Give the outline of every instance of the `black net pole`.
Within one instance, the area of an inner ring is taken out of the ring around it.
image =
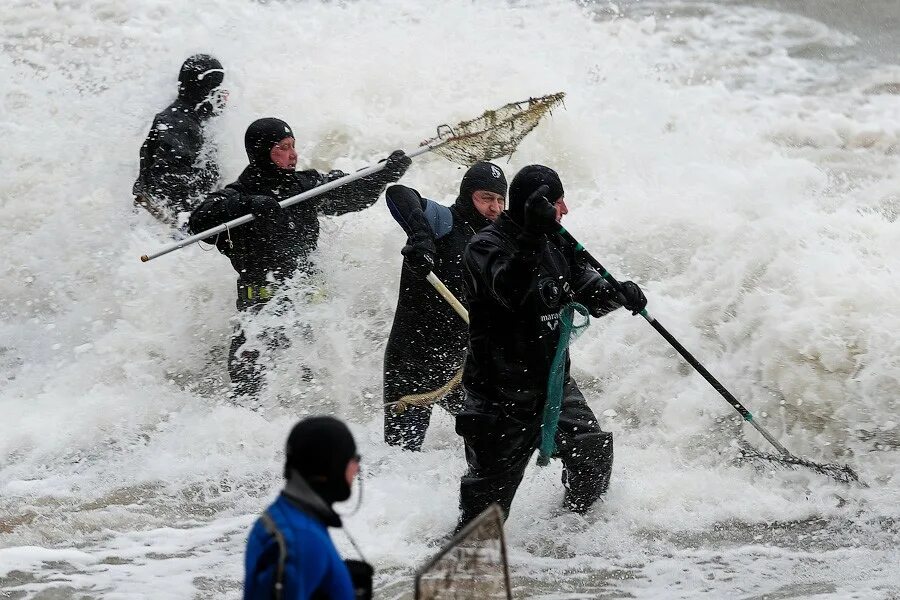
[[[748,409],[732,394],[661,324],[644,309],[640,313],[654,328],[718,393],[780,453],[780,458],[784,464],[805,466],[843,482],[848,483],[852,481],[860,483],[857,474],[848,465],[820,464],[794,456],[765,429],[755,419]],[[611,284],[618,293],[622,295],[622,286],[603,266],[600,262],[589,253],[564,227],[560,226],[558,234],[575,247],[576,252],[581,253],[592,267],[596,269],[603,278]],[[764,457],[771,461],[774,457]]]

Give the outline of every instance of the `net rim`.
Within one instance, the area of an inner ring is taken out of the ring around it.
[[[468,523],[448,541],[442,547],[438,553],[417,569],[414,576],[415,594],[416,600],[420,597],[420,585],[423,577],[475,531],[489,521],[494,520],[499,524],[498,530],[503,569],[507,598],[511,600],[511,585],[508,564],[508,558],[505,537],[503,511],[499,505],[495,503],[492,504],[474,519]]]
[[[499,128],[504,124],[520,119],[528,111],[539,105],[544,111],[550,112],[556,105],[563,104],[566,95],[564,91],[537,97],[530,97],[524,100],[511,102],[497,108],[484,111],[481,115],[467,120],[461,121],[454,126],[442,124],[437,127],[437,135],[423,142],[422,146],[434,144],[442,145],[452,142],[463,141]],[[456,134],[456,130],[462,130],[494,114],[515,109],[516,112],[487,127],[473,131]],[[444,127],[451,135],[442,134]]]

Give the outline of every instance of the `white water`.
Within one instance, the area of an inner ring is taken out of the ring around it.
[[[225,257],[193,247],[142,265],[136,257],[169,241],[150,216],[132,212],[130,194],[139,148],[153,113],[171,101],[178,65],[190,52],[209,51],[224,61],[231,96],[228,111],[213,127],[228,180],[243,167],[242,131],[257,116],[280,116],[297,130],[302,166],[354,169],[430,135],[436,125],[468,118],[511,100],[565,90],[568,106],[533,132],[506,168],[508,176],[532,161],[555,166],[566,184],[570,228],[614,274],[640,282],[651,299],[650,310],[793,451],[811,459],[852,464],[871,487],[850,489],[805,471],[761,471],[731,463],[740,434],[766,451],[765,442],[734,419],[733,410],[640,319],[618,313],[596,322],[574,349],[574,370],[604,426],[616,433],[616,463],[611,493],[585,518],[562,513],[558,465],[527,473],[507,527],[516,597],[567,598],[603,597],[892,598],[900,594],[897,401],[900,394],[900,224],[900,138],[899,65],[824,56],[859,45],[859,39],[808,19],[753,7],[668,3],[671,12],[647,18],[651,3],[628,15],[613,4],[589,13],[568,2],[421,4],[391,0],[344,5],[300,2],[113,0],[41,2],[10,0],[2,12],[0,232],[0,590],[10,598],[239,598],[245,531],[278,490],[283,439],[298,415],[331,411],[352,421],[366,466],[364,504],[347,524],[379,572],[380,597],[409,597],[411,572],[455,524],[458,477],[466,466],[449,417],[437,411],[423,454],[401,454],[380,442],[380,362],[397,290],[402,236],[381,202],[363,213],[325,220],[317,258],[326,275],[327,300],[298,309],[317,334],[314,346],[296,341],[271,376],[261,410],[230,406],[221,396],[234,296],[234,274]],[[438,199],[451,199],[462,170],[438,157],[419,159],[403,181]],[[297,380],[299,363],[317,371],[315,386]]]

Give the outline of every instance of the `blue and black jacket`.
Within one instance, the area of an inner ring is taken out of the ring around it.
[[[385,351],[384,368],[384,401],[390,404],[404,395],[431,391],[445,385],[461,367],[467,342],[467,326],[446,301],[442,299],[426,279],[406,268],[404,259],[397,307]],[[462,253],[470,239],[490,222],[475,210],[470,196],[460,195],[452,206],[445,206],[422,197],[416,190],[400,185],[389,186],[386,192],[387,205],[408,236],[407,244],[419,245],[433,253],[435,261],[433,272],[464,305]],[[423,426],[418,437],[425,438]]]
[[[340,517],[315,493],[300,476],[292,476],[279,497],[255,524],[250,533],[246,550],[244,600],[355,600],[356,595],[349,570],[339,555],[328,533],[328,527],[342,527]]]
[[[416,190],[400,185],[393,185],[386,191],[386,202],[392,214],[406,231],[409,244],[421,244],[434,253],[435,262],[433,272],[464,304],[462,259],[464,250],[473,235],[491,222],[475,211],[471,198],[459,197],[452,206],[445,206],[422,197]],[[388,354],[404,355],[420,363],[436,363],[449,361],[453,363],[451,373],[461,365],[462,353],[466,345],[467,328],[464,322],[425,279],[404,267],[401,274],[398,303],[387,347]]]

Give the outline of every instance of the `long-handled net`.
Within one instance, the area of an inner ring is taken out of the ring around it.
[[[456,163],[467,165],[512,154],[526,135],[536,127],[544,116],[552,112],[554,108],[563,105],[565,93],[557,93],[507,104],[497,109],[485,111],[480,117],[461,122],[453,127],[442,125],[438,127],[437,136],[427,141],[423,145],[437,144],[433,151]]]
[[[772,464],[788,467],[804,467],[847,484],[853,483],[865,486],[856,473],[849,465],[841,465],[829,463],[819,463],[793,455],[763,427],[733,394],[729,391],[658,321],[645,308],[639,313],[713,388],[752,426],[780,453],[770,454],[760,452],[746,445],[742,458],[764,460]],[[562,225],[557,233],[568,241],[585,257],[589,264],[621,294],[622,286]]]
[[[494,110],[487,110],[480,116],[460,123],[454,126],[442,125],[437,128],[437,135],[424,143],[417,149],[407,154],[410,158],[432,151],[452,161],[468,166],[480,161],[511,155],[525,136],[536,127],[540,120],[554,108],[562,105],[565,94],[560,92],[544,96],[511,103]],[[247,214],[164,247],[158,251],[140,256],[142,262],[147,262],[178,249],[209,238],[254,220],[254,215]],[[280,206],[284,208],[320,195],[340,186],[381,171],[386,164],[382,162],[281,201]]]

